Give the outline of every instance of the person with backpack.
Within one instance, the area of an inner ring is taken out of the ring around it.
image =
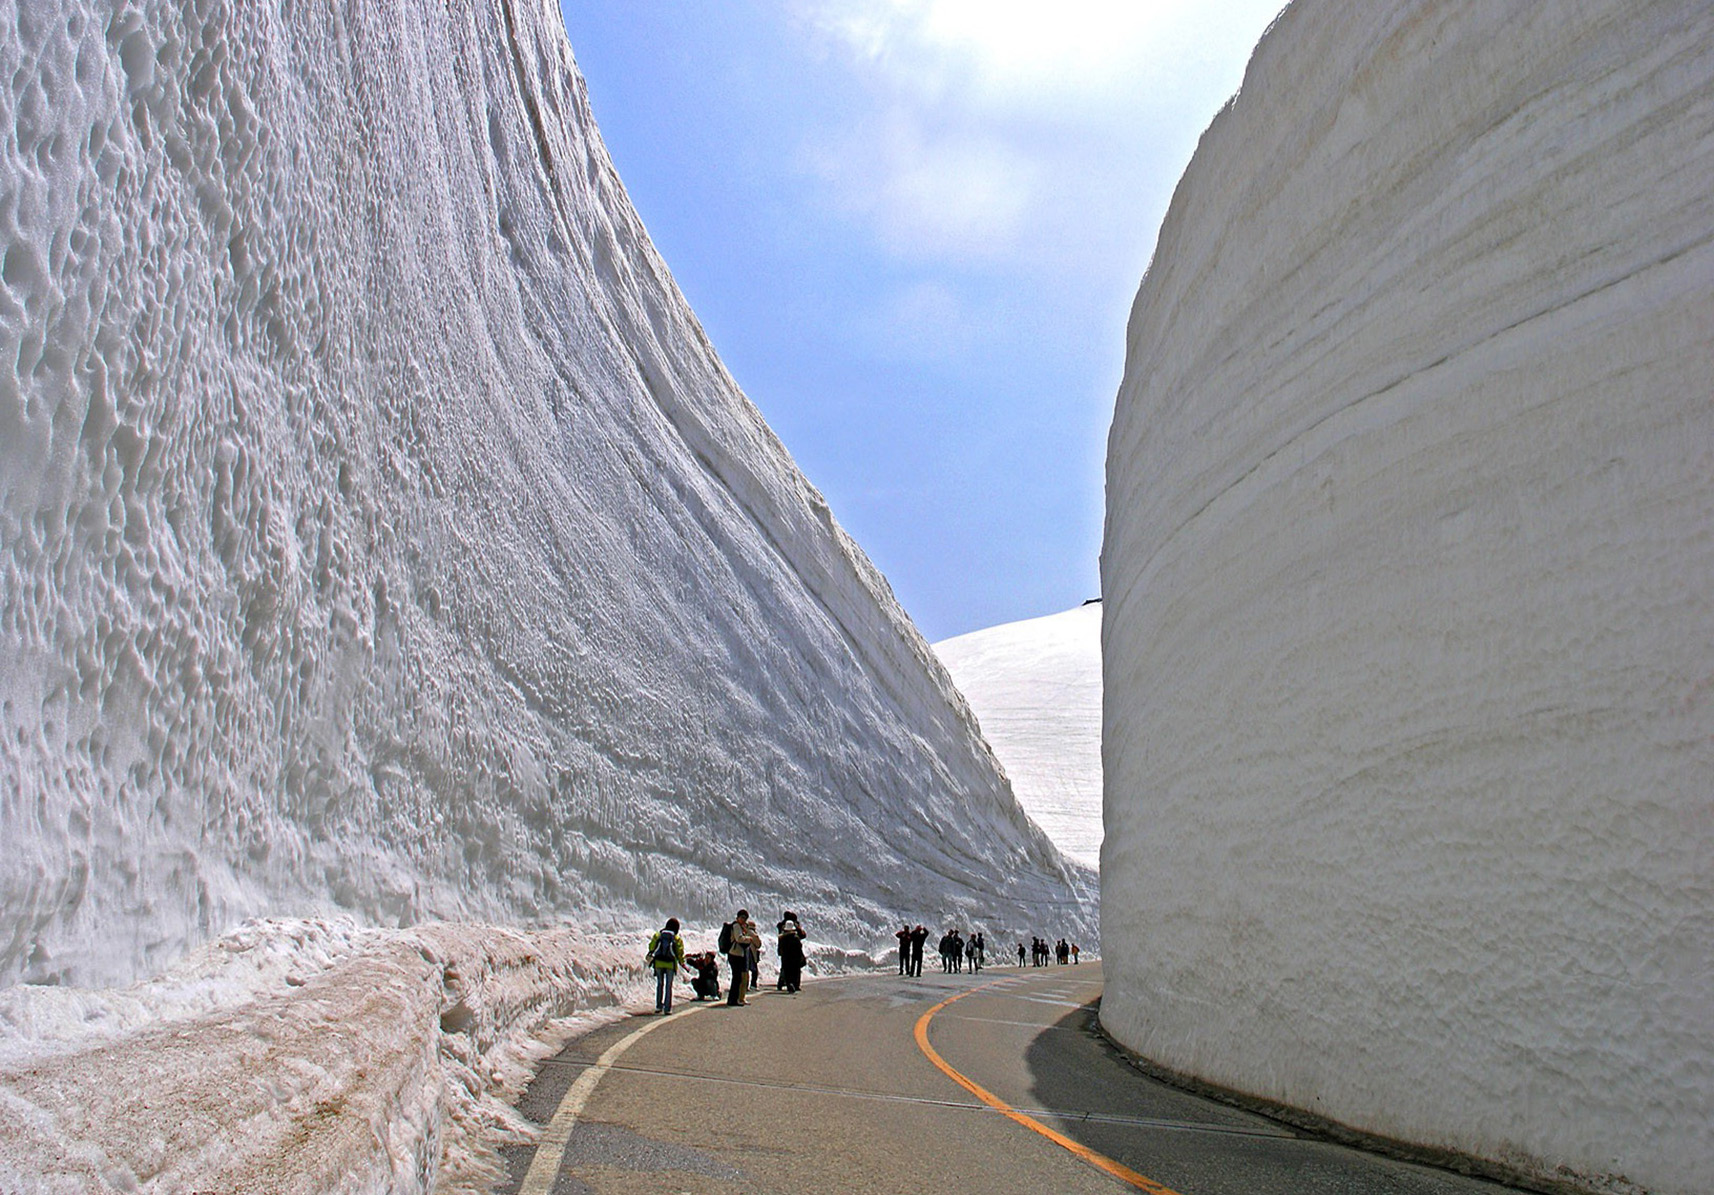
[[[653,968],[656,979],[656,1013],[662,1015],[670,1014],[672,1006],[672,989],[675,976],[685,963],[684,945],[680,932],[680,923],[677,918],[669,918],[662,929],[650,938],[646,956]]]
[[[733,922],[722,926],[719,944],[723,953],[727,956],[732,975],[726,1002],[730,1007],[746,1005],[752,957],[759,954],[761,943],[759,934],[745,909],[739,909]]]

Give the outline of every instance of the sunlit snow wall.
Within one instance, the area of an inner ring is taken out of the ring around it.
[[[384,925],[440,916],[612,926],[671,911],[703,925],[741,900],[770,920],[789,902],[819,941],[866,945],[902,915],[1011,926],[1088,925],[1089,872],[1069,867],[1020,811],[962,701],[880,578],[727,375],[652,248],[599,140],[556,8],[547,0],[375,4],[232,0],[71,4],[39,0],[0,13],[0,831],[0,980],[107,982],[135,977],[250,914],[346,911]]]
[[[1298,0],[1258,47],[1240,95],[1213,123],[1180,185],[1134,309],[1108,462],[1104,663],[1103,1024],[1163,1067],[1392,1139],[1474,1155],[1539,1178],[1684,1195],[1714,1187],[1714,378],[1714,6],[1692,2],[1539,4]]]

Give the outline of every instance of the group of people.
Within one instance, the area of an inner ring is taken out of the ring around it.
[[[953,927],[940,940],[939,949],[944,973],[962,973],[967,960],[971,974],[979,972],[983,966],[985,951],[985,940],[982,932],[973,932],[967,938]]]
[[[920,976],[921,972],[924,948],[929,932],[926,926],[920,925],[913,927],[907,923],[895,935],[899,945],[898,974],[905,976]]]
[[[939,941],[939,952],[944,973],[978,973],[986,963],[985,933],[976,930],[967,936],[954,927],[948,929]],[[895,934],[898,944],[898,975],[916,977],[921,975],[924,946],[930,931],[921,924],[913,926],[906,922]],[[1079,961],[1080,947],[1061,938],[1054,946],[1039,937],[1033,937],[1028,952],[1022,941],[1017,944],[1017,965],[1024,968],[1027,957],[1034,966],[1046,966],[1051,958],[1056,958],[1061,965]]]
[[[759,982],[763,937],[746,909],[738,909],[733,921],[723,924],[715,950],[686,954],[679,920],[671,917],[650,939],[644,960],[652,967],[656,981],[656,1014],[666,1015],[672,1011],[674,979],[687,968],[694,973],[691,979],[696,1001],[720,998],[720,956],[724,956],[730,970],[726,1003],[734,1007],[748,1004],[748,994]],[[793,994],[799,991],[805,959],[804,942],[807,936],[796,914],[788,909],[777,924],[776,950],[780,965],[776,989]]]
[[[1075,964],[1079,961],[1080,947],[1075,943],[1069,943],[1061,937],[1053,946],[1041,938],[1032,938],[1030,957],[1033,966],[1047,966],[1052,958],[1062,965]],[[1025,965],[1025,946],[1020,942],[1017,947],[1018,964],[1021,968]]]
[[[674,979],[688,969],[696,1000],[720,999],[720,961],[731,969],[725,1003],[743,1007],[758,983],[764,942],[761,932],[746,909],[739,909],[732,921],[722,925],[715,950],[687,954],[678,918],[670,918],[649,940],[645,960],[656,976],[656,1013],[664,1015],[672,1011]],[[793,994],[800,991],[807,935],[796,913],[786,910],[776,926],[775,951],[780,962],[776,990]],[[985,934],[979,930],[966,935],[953,926],[941,937],[938,949],[945,974],[979,973],[986,962]],[[903,976],[921,977],[925,943],[931,933],[925,926],[906,923],[894,934],[898,942],[898,973]],[[1055,945],[1033,936],[1028,956],[1033,966],[1046,966],[1053,957],[1062,965],[1079,961],[1080,947],[1061,938]],[[1021,941],[1017,945],[1018,967],[1026,966],[1026,947]]]

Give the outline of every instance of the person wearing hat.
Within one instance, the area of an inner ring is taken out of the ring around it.
[[[807,936],[795,914],[787,909],[777,927],[778,936],[777,951],[780,961],[780,973],[776,988],[791,993],[800,991],[802,970],[805,962],[803,942]]]

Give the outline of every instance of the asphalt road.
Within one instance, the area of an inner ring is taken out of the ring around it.
[[[1140,1074],[1092,1030],[1103,977],[1098,962],[1076,967],[986,969],[980,976],[927,974],[916,981],[882,974],[810,982],[799,995],[758,992],[746,1008],[680,1003],[671,1017],[634,1016],[594,1031],[543,1064],[520,1109],[550,1130],[542,1147],[509,1149],[507,1195],[630,1195],[643,1192],[758,1195],[939,1192],[1170,1193],[1182,1195],[1473,1195],[1507,1188],[1306,1138],[1270,1120],[1184,1093]],[[968,1085],[936,1066],[918,1038]]]

